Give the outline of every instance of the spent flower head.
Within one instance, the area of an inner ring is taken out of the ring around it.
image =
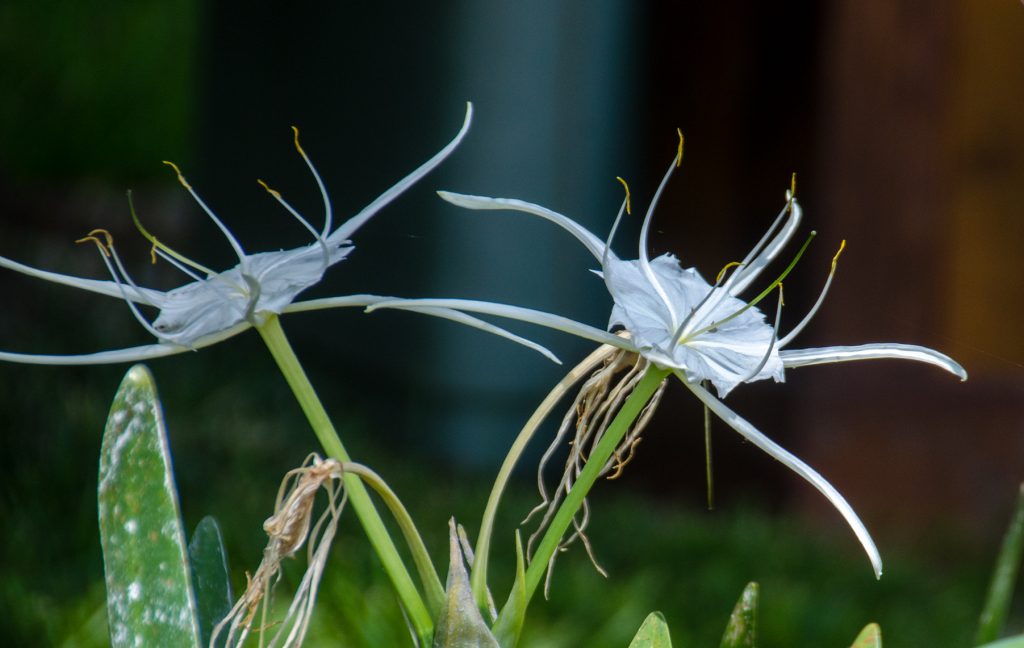
[[[514,319],[557,329],[638,354],[662,370],[669,370],[713,412],[737,432],[810,482],[832,502],[851,526],[867,552],[877,575],[881,574],[881,558],[865,527],[841,494],[816,471],[770,439],[719,400],[740,384],[769,378],[782,382],[786,369],[810,365],[870,359],[903,359],[933,364],[965,380],[968,375],[958,363],[938,351],[915,345],[889,343],[798,349],[787,348],[817,312],[830,288],[845,241],[839,247],[818,300],[794,328],[780,338],[778,324],[782,306],[782,280],[789,274],[814,235],[813,231],[781,274],[748,301],[741,297],[790,243],[801,223],[802,211],[795,197],[795,181],[787,192],[785,205],[765,234],[741,261],[728,264],[711,283],[694,268],[683,268],[674,254],[665,254],[650,260],[647,242],[655,207],[674,170],[681,163],[683,142],[681,133],[677,153],[665,174],[643,219],[637,259],[623,261],[611,250],[611,242],[624,213],[631,212],[631,199],[626,184],[626,195],[606,241],[601,239],[568,217],[538,205],[519,200],[438,192],[447,202],[470,209],[520,211],[546,219],[571,233],[601,264],[600,274],[614,302],[607,331],[557,315],[521,307],[473,300],[440,299],[381,301],[366,308],[441,308]],[[774,323],[769,323],[757,305],[777,289],[779,293]],[[706,381],[714,385],[719,397],[715,397],[702,384]]]

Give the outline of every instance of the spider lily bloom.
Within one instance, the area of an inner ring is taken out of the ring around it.
[[[614,301],[608,331],[550,313],[520,307],[479,301],[442,299],[379,302],[366,308],[446,308],[525,321],[567,332],[601,343],[638,353],[662,370],[673,373],[713,412],[745,438],[800,475],[825,495],[846,519],[867,552],[877,576],[881,574],[881,558],[865,527],[841,494],[816,471],[767,437],[719,400],[739,384],[769,378],[782,382],[787,368],[846,361],[887,358],[912,360],[935,365],[965,380],[968,375],[960,365],[942,353],[920,346],[900,344],[874,344],[790,350],[786,348],[818,311],[831,285],[839,254],[835,258],[821,294],[809,313],[788,334],[779,338],[778,321],[781,312],[781,281],[793,268],[807,242],[779,277],[748,302],[738,296],[747,290],[793,238],[803,215],[791,187],[784,207],[767,232],[741,262],[729,264],[712,284],[692,268],[683,269],[675,256],[668,254],[650,260],[646,246],[654,209],[674,169],[681,161],[683,140],[652,201],[641,227],[638,260],[621,260],[609,246],[623,214],[630,211],[629,189],[606,242],[566,216],[525,201],[438,192],[444,200],[465,208],[520,211],[549,220],[575,236],[602,266],[599,273]],[[774,325],[770,324],[756,305],[777,288],[780,292]],[[705,380],[715,386],[718,398],[703,386]],[[627,336],[609,332],[621,328]]]
[[[185,188],[224,235],[237,256],[239,265],[217,273],[172,250],[144,229],[132,210],[136,225],[152,245],[153,259],[158,255],[188,275],[193,281],[167,292],[139,286],[128,275],[114,247],[112,237],[104,230],[95,230],[78,242],[95,242],[113,280],[103,281],[64,275],[30,267],[0,256],[0,266],[42,279],[124,300],[140,323],[158,340],[155,344],[81,355],[41,355],[0,352],[0,360],[39,364],[93,364],[130,362],[170,355],[209,346],[264,322],[269,315],[346,306],[364,306],[382,298],[368,295],[359,295],[294,302],[299,293],[319,282],[328,268],[347,257],[354,248],[349,238],[376,213],[438,165],[458,146],[470,127],[473,106],[467,105],[465,120],[458,134],[446,147],[334,230],[331,203],[321,178],[299,143],[298,130],[294,129],[295,147],[313,175],[322,197],[325,214],[322,230],[317,230],[276,191],[258,181],[314,238],[311,244],[293,249],[247,254],[239,242],[200,197],[173,163],[167,162]],[[442,309],[424,309],[426,313],[454,319],[513,339],[552,357],[545,349],[469,316]],[[143,316],[139,306],[156,308],[160,313],[151,323]]]

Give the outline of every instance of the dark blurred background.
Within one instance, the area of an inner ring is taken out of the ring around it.
[[[323,176],[339,218],[355,212],[446,143],[459,128],[466,100],[477,108],[471,133],[450,160],[357,232],[356,251],[308,296],[360,293],[481,298],[540,308],[603,326],[611,304],[587,254],[566,232],[526,215],[463,211],[437,199],[435,189],[526,199],[562,212],[604,236],[622,199],[617,174],[629,179],[635,205],[643,210],[675,151],[677,126],[686,134],[685,161],[660,202],[650,241],[652,255],[672,251],[707,276],[748,251],[780,208],[794,171],[806,221],[820,235],[786,285],[785,331],[814,303],[840,240],[848,241],[828,303],[794,347],[886,341],[926,344],[955,356],[971,374],[966,385],[930,367],[877,362],[789,371],[786,385],[745,385],[727,399],[731,406],[830,478],[858,510],[886,555],[912,556],[929,575],[965,564],[966,597],[977,595],[1024,470],[1024,316],[1019,252],[1024,244],[1024,6],[1008,0],[728,3],[520,2],[378,3],[8,0],[0,5],[0,255],[54,271],[104,278],[94,248],[71,243],[94,226],[110,229],[137,281],[165,289],[183,282],[171,267],[148,265],[148,245],[132,229],[124,193],[130,188],[147,227],[170,245],[218,269],[234,264],[230,248],[160,160],[172,159],[250,251],[303,245],[305,233],[254,182],[263,177],[315,223],[323,217],[317,190],[290,142],[293,123]],[[284,324],[354,455],[414,488],[433,488],[435,505],[420,522],[443,539],[445,517],[454,512],[474,530],[487,482],[523,421],[565,369],[513,344],[453,324],[404,313],[351,310],[288,316]],[[59,368],[1,365],[0,597],[16,609],[8,635],[44,645],[68,633],[102,593],[95,525],[95,467],[106,408],[126,367]],[[259,560],[258,528],[282,474],[315,447],[301,414],[254,332],[210,349],[150,363],[164,397],[187,525],[209,511],[237,524],[239,569]],[[662,512],[716,525],[747,510],[829,543],[838,558],[803,577],[810,591],[849,564],[871,601],[876,591],[867,563],[838,515],[811,488],[720,424],[715,425],[716,512],[705,513],[702,411],[684,389],[671,386],[634,463],[613,490]],[[34,353],[80,353],[149,342],[124,305],[4,271],[0,349]],[[771,548],[750,541],[739,579],[787,578]],[[510,327],[550,347],[571,367],[592,345],[530,327]],[[700,554],[659,566],[684,588]],[[633,258],[639,217],[618,234],[619,253]],[[918,583],[913,605],[935,610],[934,585]],[[624,564],[633,571],[654,559],[639,548]],[[739,582],[720,585],[726,601],[740,593]],[[863,623],[885,612],[869,603]],[[613,532],[602,544],[624,550]]]

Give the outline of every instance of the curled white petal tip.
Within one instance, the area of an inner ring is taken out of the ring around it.
[[[712,411],[724,422],[746,439],[804,479],[820,492],[836,509],[842,515],[864,549],[870,561],[876,578],[880,578],[882,571],[882,560],[877,548],[867,529],[851,506],[838,490],[813,468],[765,435],[701,386],[688,381],[680,371],[674,370],[678,378]]]
[[[854,346],[836,346],[797,350],[785,350],[779,353],[786,368],[861,360],[880,359],[899,359],[917,361],[938,367],[958,377],[962,381],[966,381],[968,377],[966,370],[957,362],[945,354],[923,346],[894,343],[876,343]]]

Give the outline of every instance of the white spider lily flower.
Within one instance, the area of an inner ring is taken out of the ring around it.
[[[104,230],[95,230],[79,241],[93,241],[97,246],[113,280],[104,281],[65,275],[34,268],[0,256],[0,267],[57,283],[124,300],[140,323],[158,340],[153,344],[80,355],[46,355],[0,352],[0,360],[25,363],[63,365],[132,362],[176,354],[209,346],[263,323],[268,316],[316,309],[367,305],[387,298],[370,295],[355,295],[296,302],[298,294],[319,282],[328,268],[347,257],[354,248],[350,237],[379,211],[443,161],[457,147],[467,133],[472,119],[472,105],[468,103],[465,118],[459,133],[444,148],[357,213],[333,230],[332,205],[320,176],[299,143],[298,130],[293,127],[295,147],[312,174],[321,193],[325,215],[322,230],[317,230],[263,180],[258,182],[313,236],[313,242],[299,248],[249,254],[186,180],[176,165],[169,162],[182,184],[226,238],[238,257],[238,265],[222,272],[214,272],[172,250],[146,231],[131,210],[139,230],[152,244],[153,259],[158,255],[188,275],[193,281],[165,292],[137,285],[127,273],[113,245],[112,237]],[[469,315],[444,309],[423,308],[420,312],[452,319],[505,337],[534,349],[557,361],[546,349]],[[151,323],[141,313],[140,306],[158,309],[158,315]]]
[[[684,269],[671,253],[649,260],[647,241],[655,205],[682,156],[682,137],[679,150],[659,186],[644,219],[640,235],[638,260],[621,260],[609,247],[622,215],[630,210],[629,189],[606,242],[569,218],[541,206],[519,200],[438,192],[444,200],[468,209],[521,211],[549,220],[575,236],[602,266],[599,273],[614,301],[607,331],[557,315],[520,307],[480,301],[445,299],[381,301],[367,307],[367,311],[383,308],[447,308],[465,312],[508,318],[537,324],[638,353],[662,369],[670,370],[712,411],[737,432],[812,484],[840,511],[862,544],[878,577],[882,571],[881,558],[867,530],[845,498],[815,470],[764,435],[720,401],[738,384],[770,378],[782,382],[785,369],[810,365],[868,359],[905,359],[935,365],[966,381],[966,371],[950,357],[929,348],[904,344],[873,344],[792,350],[785,348],[818,311],[830,287],[844,242],[835,256],[823,290],[809,313],[787,334],[780,338],[777,328],[782,302],[780,293],[774,326],[755,305],[780,285],[806,247],[806,242],[782,274],[748,302],[739,297],[791,241],[803,217],[792,186],[786,197],[786,204],[767,232],[741,262],[728,264],[713,284],[703,279],[696,269]],[[719,399],[701,386],[704,380],[714,385]],[[629,335],[615,335],[609,331],[621,328]],[[725,271],[736,266],[730,276]]]

